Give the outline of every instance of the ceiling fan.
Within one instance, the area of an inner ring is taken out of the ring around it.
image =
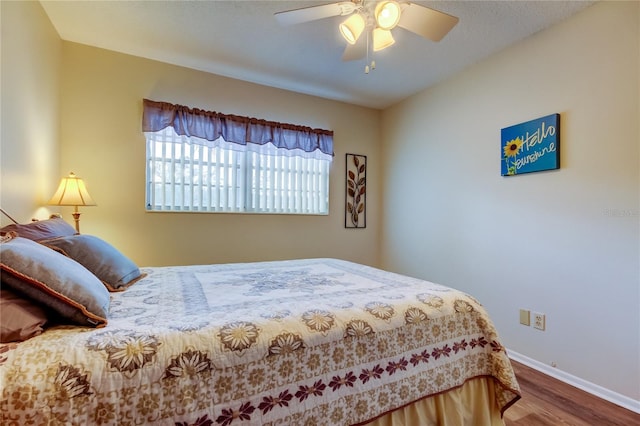
[[[352,0],[291,10],[275,13],[275,17],[281,25],[292,25],[337,16],[349,16],[339,26],[340,32],[348,43],[342,57],[344,61],[356,60],[368,56],[370,47],[374,52],[384,49],[396,43],[390,30],[399,27],[436,42],[441,40],[458,22],[458,18],[430,8],[406,1],[386,0]]]

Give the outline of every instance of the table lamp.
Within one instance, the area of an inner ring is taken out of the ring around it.
[[[68,206],[74,206],[75,210],[72,214],[74,218],[76,231],[80,234],[80,228],[79,224],[80,220],[80,213],[78,209],[79,206],[95,206],[96,204],[89,194],[82,179],[78,177],[72,172],[68,176],[62,178],[58,188],[52,198],[49,200],[48,205]]]

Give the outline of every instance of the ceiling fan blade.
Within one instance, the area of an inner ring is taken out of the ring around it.
[[[367,34],[363,33],[359,38],[354,45],[348,44],[344,51],[342,58],[343,61],[348,61],[357,60],[365,57],[367,52]]]
[[[287,26],[340,15],[344,14],[344,3],[348,3],[354,5],[350,2],[340,2],[329,4],[309,7],[280,12],[275,13],[275,17],[281,25]]]
[[[458,22],[459,18],[439,11],[412,3],[407,3],[402,10],[401,17],[398,26],[410,31],[423,37],[436,42],[441,40]]]

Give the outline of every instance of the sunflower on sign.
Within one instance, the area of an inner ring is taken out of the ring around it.
[[[516,174],[516,167],[515,158],[519,153],[521,149],[523,144],[523,140],[519,137],[514,139],[506,142],[503,148],[503,155],[507,168],[508,175],[512,175]],[[511,159],[511,164],[509,163]]]

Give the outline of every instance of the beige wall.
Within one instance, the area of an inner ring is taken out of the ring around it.
[[[243,82],[202,72],[77,44],[64,42],[62,59],[61,110],[61,170],[73,171],[84,179],[98,206],[83,208],[82,231],[105,238],[141,265],[195,264],[314,257],[338,257],[373,265],[378,262],[380,168],[379,161],[379,111],[345,104]],[[141,129],[142,98],[164,101],[228,113],[333,130],[335,153],[330,180],[330,214],[326,216],[260,215],[193,213],[145,213],[145,141]],[[347,152],[368,155],[367,229],[344,229],[344,196],[345,156]]]
[[[44,206],[55,189],[60,178],[58,167],[59,149],[58,141],[59,131],[59,84],[61,41],[38,2],[11,2],[1,1],[0,5],[1,23],[1,73],[0,206],[18,221],[25,222],[34,217],[46,218],[48,214]],[[0,224],[5,225],[11,222],[1,214]]]
[[[636,400],[640,399],[640,202],[639,119],[640,39],[638,2],[605,2],[596,4],[563,23],[538,34],[383,112],[384,181],[382,259],[385,267],[469,291],[487,306],[506,344],[512,350],[596,384]],[[500,176],[500,129],[552,113],[561,113],[561,166],[559,170],[505,178]],[[543,332],[519,325],[519,307],[546,313],[548,329]]]

